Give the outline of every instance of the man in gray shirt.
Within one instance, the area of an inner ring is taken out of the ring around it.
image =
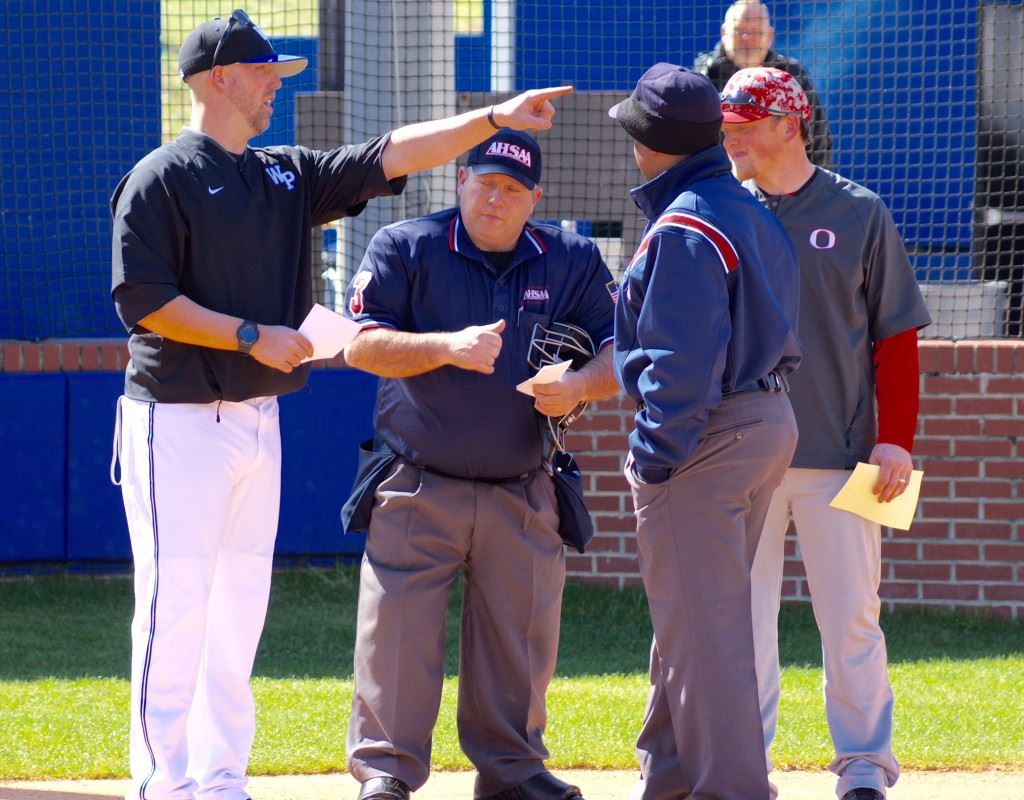
[[[888,680],[885,641],[880,625],[881,526],[828,505],[859,461],[880,467],[874,490],[879,502],[889,502],[906,490],[913,466],[911,455],[919,402],[917,330],[931,323],[901,240],[886,206],[874,192],[810,163],[804,147],[812,112],[806,94],[792,75],[779,69],[759,67],[738,71],[722,90],[724,144],[737,177],[780,219],[795,245],[800,265],[800,337],[804,355],[801,367],[790,379],[791,397],[800,437],[789,469],[773,496],[755,558],[752,581],[755,648],[766,752],[774,739],[779,693],[777,625],[784,557],[784,538],[792,513],[823,646],[827,719],[837,755],[829,768],[838,775],[837,794],[842,800],[881,800],[900,772],[892,751],[893,694]]]

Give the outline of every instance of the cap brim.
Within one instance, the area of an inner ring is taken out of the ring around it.
[[[298,74],[308,67],[308,61],[307,57],[277,54],[268,57],[237,62],[244,64],[258,64],[269,63],[273,66],[275,74],[281,78],[290,77]]]
[[[613,119],[618,119],[618,110],[628,101],[628,97],[626,100],[621,101],[613,106],[608,110],[608,116]]]
[[[723,118],[723,123],[741,124],[760,120],[772,116],[771,112],[759,107],[728,104],[723,104],[722,108]]]
[[[517,172],[511,168],[498,164],[484,163],[468,165],[471,170],[476,174],[500,174],[515,179],[527,188],[531,190],[535,188],[536,183],[532,181],[521,173]]]
[[[608,112],[608,116],[616,121],[632,138],[637,139],[639,131],[646,126],[641,120],[646,116],[635,101],[633,95],[630,96],[611,107]]]

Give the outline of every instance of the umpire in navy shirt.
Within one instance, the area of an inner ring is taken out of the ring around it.
[[[535,139],[523,133],[504,129],[473,150],[458,174],[459,207],[391,225],[376,233],[346,295],[346,310],[363,328],[346,349],[347,363],[381,376],[375,414],[377,443],[397,453],[392,467],[376,491],[361,574],[355,658],[355,689],[348,738],[350,772],[363,783],[360,799],[406,798],[426,781],[445,668],[445,625],[449,591],[460,570],[464,576],[458,715],[459,743],[478,771],[474,796],[491,800],[565,800],[582,796],[578,789],[553,777],[544,767],[545,693],[555,668],[565,565],[553,479],[545,468],[541,416],[563,416],[581,401],[612,396],[617,390],[610,366],[614,303],[612,278],[595,245],[588,239],[527,220],[540,198],[541,151]],[[592,360],[553,383],[537,387],[535,400],[515,389],[533,374],[527,358],[534,326],[557,322],[580,326],[602,350]]]

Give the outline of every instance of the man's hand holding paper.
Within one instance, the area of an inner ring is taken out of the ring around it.
[[[860,462],[856,466],[850,478],[829,504],[833,507],[848,511],[885,526],[906,530],[910,527],[916,510],[923,474],[922,470],[913,470],[908,479],[907,488],[890,502],[881,502],[874,490],[878,482],[880,466]]]
[[[313,345],[313,355],[304,359],[302,363],[313,360],[334,358],[360,330],[359,324],[317,303],[313,307],[298,329]]]
[[[536,397],[535,386],[557,382],[571,366],[570,360],[553,364],[549,364],[543,367],[531,378],[518,384],[515,388],[519,391],[530,396]]]

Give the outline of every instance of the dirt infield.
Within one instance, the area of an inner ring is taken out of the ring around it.
[[[1024,796],[1024,771],[931,772],[906,772],[889,794],[889,800],[933,800],[939,796],[966,800],[1021,800]],[[358,784],[347,774],[332,775],[255,777],[250,780],[249,789],[254,800],[348,800],[357,796]],[[121,800],[128,788],[127,780],[94,781],[11,782],[0,784],[0,800]],[[635,771],[580,771],[558,771],[559,776],[578,785],[587,800],[627,800],[636,777]],[[795,772],[778,772],[772,776],[780,791],[780,800],[827,800],[834,796],[834,777],[827,773]],[[473,773],[469,772],[434,773],[425,786],[413,795],[416,800],[472,800]]]

